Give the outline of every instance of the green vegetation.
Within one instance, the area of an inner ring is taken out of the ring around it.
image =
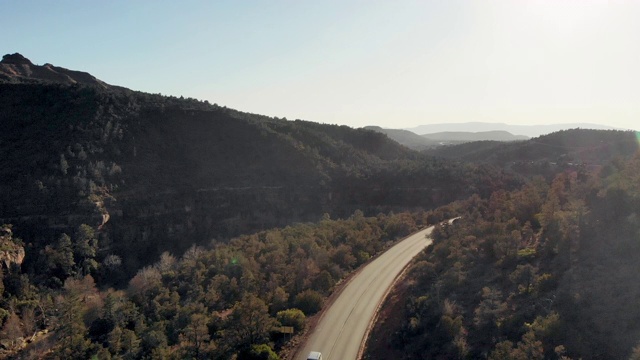
[[[0,122],[4,125],[0,137],[0,149],[3,155],[0,168],[0,223],[13,223],[15,233],[29,244],[30,251],[23,266],[27,273],[39,275],[41,266],[53,267],[63,276],[65,272],[91,274],[98,284],[122,287],[140,268],[148,265],[166,251],[180,255],[194,244],[207,245],[211,240],[226,241],[235,236],[296,222],[314,221],[325,213],[344,218],[359,209],[369,216],[382,212],[429,209],[478,192],[487,197],[495,188],[511,188],[520,184],[520,180],[489,166],[450,164],[414,152],[373,131],[301,121],[291,121],[244,113],[195,100],[140,93],[120,88],[54,84],[0,84]],[[65,257],[45,260],[40,253],[64,253],[63,234],[70,235],[72,242],[82,241],[72,236],[83,223],[94,229],[96,235],[83,255],[79,244],[73,244],[74,265],[63,264]]]
[[[24,351],[32,357],[54,359],[111,358],[227,359],[236,356],[243,359],[277,358],[275,352],[289,339],[277,331],[278,326],[291,326],[297,334],[305,328],[306,317],[319,311],[325,299],[345,276],[369,259],[387,248],[396,239],[416,230],[429,217],[428,213],[388,215],[365,217],[359,211],[346,220],[331,220],[326,217],[316,224],[302,224],[264,231],[235,238],[227,243],[214,243],[208,248],[193,246],[178,258],[166,252],[155,263],[140,270],[129,282],[126,290],[98,289],[91,273],[95,271],[90,260],[94,253],[91,245],[94,233],[86,226],[81,226],[73,237],[62,236],[56,246],[44,255],[53,266],[43,269],[49,280],[36,285],[16,266],[4,280],[5,288],[0,306],[5,318],[2,331],[8,342],[4,347],[8,354],[20,348],[25,338],[44,329],[51,331],[47,337],[41,335],[37,346]]]
[[[488,200],[475,196],[451,206],[464,215],[452,225],[438,227],[434,232],[434,244],[413,266],[410,276],[417,283],[411,288],[403,325],[389,345],[404,352],[405,358],[492,359],[621,359],[629,357],[640,339],[637,299],[640,294],[637,277],[640,266],[635,259],[638,252],[640,193],[640,155],[628,161],[617,161],[592,176],[582,176],[577,170],[558,174],[549,184],[539,177],[515,192],[496,191]]]
[[[428,150],[423,153],[447,159],[471,162],[478,164],[491,164],[528,177],[541,175],[550,181],[559,172],[569,169],[595,170],[617,157],[626,158],[633,155],[637,150],[638,143],[636,133],[632,131],[572,129],[557,132],[529,140],[510,143],[491,141],[481,141],[452,146],[446,146]]]
[[[272,332],[279,319],[300,331],[307,316],[319,312],[327,295],[344,276],[385,248],[387,243],[416,229],[424,215],[393,214],[393,210],[427,209],[479,191],[488,194],[495,188],[518,186],[519,180],[489,167],[448,164],[413,152],[375,132],[244,113],[195,100],[140,93],[114,87],[19,82],[0,85],[0,149],[4,155],[0,169],[0,223],[14,224],[4,244],[17,243],[24,252],[20,262],[2,270],[1,328],[11,342],[1,346],[10,353],[19,349],[32,337],[38,345],[29,350],[53,358],[163,357],[186,358],[242,356],[272,357],[263,346],[280,347],[283,340]],[[323,218],[317,227],[286,225]],[[283,230],[264,230],[278,226]]]
[[[462,215],[453,225],[436,227],[434,246],[418,260],[411,274],[417,281],[407,304],[405,323],[391,343],[409,358],[437,357],[456,358],[623,358],[640,354],[637,301],[640,289],[635,283],[640,189],[640,160],[627,157],[638,149],[635,135],[624,132],[567,131],[513,145],[471,144],[443,149],[449,158],[473,162],[450,162],[410,150],[373,131],[249,114],[195,100],[141,93],[113,86],[32,82],[0,83],[0,225],[0,251],[0,357],[67,359],[274,359],[289,338],[277,331],[283,325],[303,332],[307,318],[320,311],[327,297],[348,274],[404,236],[424,226]]]

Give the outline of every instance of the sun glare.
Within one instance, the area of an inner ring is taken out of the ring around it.
[[[544,19],[545,26],[554,36],[564,38],[576,36],[584,31],[586,27],[592,26],[594,21],[598,18],[606,3],[589,1],[583,2],[566,0],[562,1],[540,1],[529,3],[529,9],[532,13],[537,15],[538,19]]]

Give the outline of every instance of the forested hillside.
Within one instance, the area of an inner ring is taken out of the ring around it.
[[[455,161],[415,152],[374,131],[252,114],[197,100],[142,93],[110,85],[87,74],[50,65],[38,66],[17,55],[3,57],[0,68],[0,291],[0,358],[49,359],[277,359],[290,337],[283,336],[279,326],[293,326],[297,335],[342,280],[394,241],[422,227],[459,214],[463,217],[451,226],[436,229],[434,246],[411,271],[416,280],[404,323],[391,344],[406,357],[521,358],[560,356],[614,358],[626,357],[640,337],[634,323],[636,288],[631,281],[635,266],[640,160],[626,161],[638,145],[634,133],[568,131],[503,148],[486,143],[486,152],[451,156]],[[465,148],[452,146],[453,154]]]
[[[359,209],[370,215],[395,210],[430,208],[478,191],[490,192],[494,188],[517,184],[517,179],[505,177],[499,170],[462,165],[453,165],[418,154],[375,132],[302,121],[291,121],[244,113],[195,100],[139,93],[120,88],[50,83],[0,84],[0,121],[3,125],[0,146],[3,156],[0,168],[0,222],[13,224],[15,232],[38,252],[62,233],[70,234],[85,223],[97,231],[98,241],[95,260],[99,263],[110,255],[119,256],[126,274],[131,275],[165,251],[180,253],[195,243],[202,244],[275,226],[319,219],[324,212],[337,217],[346,216]],[[37,266],[34,255],[25,258],[25,267]]]
[[[326,298],[346,275],[402,237],[425,225],[430,218],[430,213],[387,215],[364,217],[361,211],[344,220],[331,220],[327,214],[316,224],[303,224],[264,231],[205,247],[192,246],[180,257],[164,252],[152,265],[139,270],[124,290],[100,289],[95,283],[101,281],[87,272],[77,250],[88,248],[65,234],[46,250],[51,256],[45,266],[62,284],[60,289],[33,284],[28,276],[20,273],[18,264],[12,264],[2,279],[0,317],[4,323],[0,330],[0,358],[17,353],[27,338],[35,339],[35,344],[18,353],[20,358],[41,359],[85,359],[94,357],[100,359],[231,359],[278,359],[273,350],[279,350],[291,338],[278,332],[278,326],[292,326],[297,334],[306,327],[306,318],[320,310]],[[9,228],[2,228],[1,249],[20,248],[23,242],[13,236]],[[103,275],[112,276],[117,267],[112,267]],[[90,238],[93,234],[85,227],[83,236]]]
[[[393,358],[476,359],[636,359],[640,357],[640,335],[638,299],[640,290],[637,282],[640,227],[640,155],[628,161],[615,161],[593,175],[578,171],[568,171],[558,174],[550,183],[538,178],[516,191],[498,191],[485,199],[475,196],[451,206],[463,216],[452,225],[438,227],[434,232],[434,245],[418,259],[407,278],[412,281],[401,325],[387,344],[395,351]],[[373,353],[370,358],[382,358],[383,354]]]
[[[471,162],[478,164],[492,164],[526,176],[543,175],[550,179],[557,173],[566,169],[579,166],[592,168],[602,166],[615,157],[623,158],[633,155],[637,149],[637,134],[632,131],[604,130],[573,129],[560,131],[529,140],[509,143],[490,141],[480,141],[425,150],[424,153],[444,159]]]
[[[314,313],[337,282],[392,241],[426,224],[429,216],[421,211],[478,193],[488,196],[494,189],[518,187],[522,180],[491,166],[452,164],[414,152],[376,132],[298,120],[292,121],[245,113],[202,101],[142,93],[110,85],[84,73],[48,65],[38,66],[16,55],[3,58],[0,81],[0,152],[0,216],[1,232],[0,356],[21,356],[25,358],[230,358],[254,358],[284,344],[272,325],[294,323],[299,332],[306,316]],[[257,313],[265,325],[246,335],[245,318]],[[320,225],[293,225],[318,220]],[[417,211],[414,217],[402,211]],[[30,340],[34,344],[20,351]]]

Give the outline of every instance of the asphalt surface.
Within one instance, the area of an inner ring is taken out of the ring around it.
[[[404,239],[368,264],[357,273],[346,285],[338,297],[325,311],[305,343],[298,352],[295,359],[306,360],[307,354],[311,351],[321,351],[324,360],[353,360],[357,359],[360,348],[365,339],[370,325],[378,308],[397,277],[412,259],[431,243],[431,239],[427,238],[434,227],[429,227]]]

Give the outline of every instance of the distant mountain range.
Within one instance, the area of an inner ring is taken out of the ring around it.
[[[452,131],[448,131],[435,133],[423,134],[422,137],[441,142],[461,142],[484,141],[511,141],[528,140],[529,136],[517,135],[513,135],[511,132],[496,130],[494,131],[470,132]]]
[[[439,141],[427,138],[419,135],[413,132],[407,130],[397,129],[385,129],[378,126],[366,126],[365,129],[385,134],[391,139],[405,146],[415,150],[422,150],[434,147],[439,146]]]
[[[473,133],[495,131],[505,131],[517,135],[522,135],[528,137],[536,137],[558,131],[578,128],[585,129],[608,130],[625,130],[600,124],[584,123],[572,123],[541,125],[513,125],[502,123],[467,122],[465,123],[445,123],[422,125],[416,127],[404,129],[419,135],[443,132],[469,132]],[[491,139],[482,139],[485,140],[493,140]]]
[[[560,131],[572,129],[614,130],[622,130],[614,127],[599,124],[581,123],[571,123],[547,125],[512,125],[501,123],[468,122],[466,123],[446,123],[423,125],[417,127],[405,129],[388,129],[377,126],[365,126],[366,129],[386,134],[389,138],[412,149],[420,151],[434,148],[444,145],[455,145],[478,141],[497,141],[502,142],[521,141]]]
[[[386,129],[376,126],[367,126],[366,129],[386,134],[391,139],[403,145],[415,150],[419,151],[445,145],[453,145],[477,141],[513,141],[528,140],[530,137],[519,135],[514,135],[506,131],[488,131],[476,132],[454,131],[446,131],[419,135],[408,130],[396,129]]]
[[[447,159],[475,163],[487,163],[513,170],[513,164],[525,165],[531,167],[536,164],[546,168],[551,164],[605,164],[611,159],[618,157],[622,158],[627,157],[635,153],[638,147],[635,133],[631,131],[578,129],[571,129],[556,132],[525,141],[513,142],[481,141],[441,147],[424,150],[425,154]],[[539,167],[535,173],[544,173]]]

